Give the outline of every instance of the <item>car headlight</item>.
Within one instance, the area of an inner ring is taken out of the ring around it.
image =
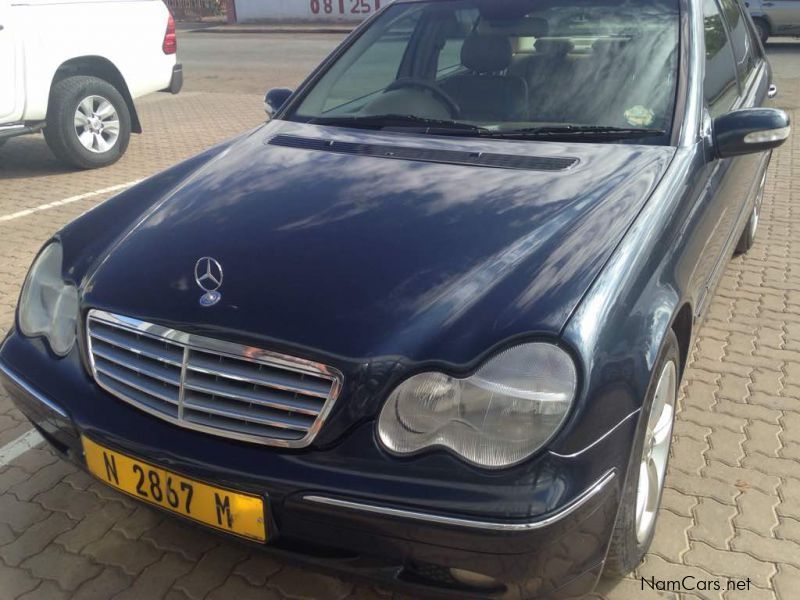
[[[427,448],[438,446],[448,448],[469,462],[486,468],[502,468],[518,463],[542,448],[555,434],[565,421],[575,396],[577,385],[577,374],[574,362],[566,352],[555,345],[544,343],[530,343],[511,348],[492,358],[474,375],[465,379],[457,379],[440,372],[428,372],[413,376],[402,383],[391,393],[379,417],[378,432],[381,443],[390,451],[397,454],[413,454]]]
[[[44,336],[48,341],[53,352],[60,356],[64,356],[70,352],[76,340],[76,326],[78,315],[78,293],[76,287],[64,281],[62,277],[62,267],[63,251],[60,243],[54,242],[47,246],[40,254],[31,268],[22,290],[18,314],[18,319],[21,333],[28,337]]]

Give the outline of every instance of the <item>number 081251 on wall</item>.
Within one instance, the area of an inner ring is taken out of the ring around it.
[[[378,11],[382,4],[386,4],[392,0],[310,0],[310,5],[311,13],[315,15],[368,15]]]

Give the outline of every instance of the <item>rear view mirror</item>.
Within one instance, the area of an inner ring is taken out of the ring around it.
[[[714,144],[716,153],[720,158],[724,158],[766,151],[781,146],[788,138],[791,131],[791,125],[789,115],[782,110],[770,108],[755,108],[739,110],[721,116],[714,120]]]
[[[266,93],[265,99],[265,109],[269,117],[272,118],[286,103],[293,93],[293,90],[285,88],[275,88]]]

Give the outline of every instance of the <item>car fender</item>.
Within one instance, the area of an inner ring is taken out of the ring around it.
[[[111,61],[101,56],[81,56],[69,60],[59,66],[53,77],[51,88],[59,81],[67,77],[82,75],[97,77],[112,84],[122,96],[128,108],[131,118],[131,130],[135,133],[142,133],[142,127],[135,104],[128,85],[122,73]]]
[[[689,311],[689,328],[680,327],[679,339],[688,332],[689,339],[681,342],[682,346],[689,347],[698,291],[690,288],[695,275],[690,265],[696,264],[696,257],[686,255],[689,251],[684,243],[685,229],[695,198],[687,182],[699,172],[704,160],[700,146],[679,149],[662,181],[564,328],[562,336],[580,358],[580,370],[583,375],[572,416],[551,449],[558,454],[574,454],[594,444],[623,422],[639,413],[653,374],[653,370],[668,331]]]

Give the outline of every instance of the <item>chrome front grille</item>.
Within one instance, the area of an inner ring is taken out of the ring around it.
[[[342,375],[334,369],[319,364],[250,347],[193,335],[130,318],[95,310],[89,313],[87,324],[87,340],[93,375],[100,386],[119,398],[149,413],[178,425],[212,434],[256,443],[296,448],[306,446],[312,442],[330,411],[341,388]]]

